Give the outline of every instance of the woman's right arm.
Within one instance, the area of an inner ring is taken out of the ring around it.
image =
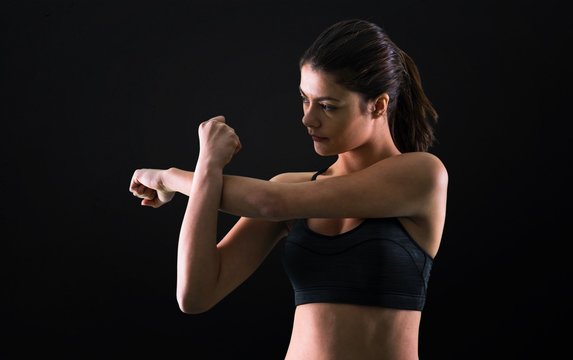
[[[178,191],[189,196],[180,231],[177,254],[177,299],[180,309],[186,313],[199,313],[207,311],[247,279],[258,267],[275,245],[286,233],[287,229],[283,222],[265,220],[243,215],[221,241],[217,239],[217,221],[225,196],[235,199],[230,203],[242,203],[241,198],[249,199],[249,194],[253,189],[249,186],[276,181],[290,181],[301,177],[280,175],[269,181],[246,178],[248,183],[244,184],[231,181],[226,192],[223,185],[229,179],[223,176],[223,168],[241,148],[241,144],[233,129],[226,125],[224,117],[216,117],[202,123],[199,127],[199,137],[200,149],[194,173],[173,168],[167,170],[151,169],[139,169],[134,172],[130,185],[130,191],[141,200],[142,205],[157,208],[170,201]],[[245,202],[252,208],[246,214],[253,214],[253,203]],[[232,194],[225,194],[228,190]]]
[[[188,313],[198,313],[206,311],[216,304],[246,280],[260,265],[280,239],[287,234],[285,223],[245,217],[241,217],[221,241],[216,242],[214,228],[212,214],[216,208],[207,209],[209,202],[205,202],[202,198],[210,195],[209,186],[214,186],[213,180],[201,181],[202,174],[171,168],[167,170],[145,169],[137,170],[132,180],[131,191],[142,199],[143,205],[157,207],[170,200],[176,190],[190,197],[179,241],[178,262],[178,301],[182,310]],[[289,182],[304,181],[310,175],[292,173],[275,176],[270,182]],[[199,233],[187,234],[191,230]]]

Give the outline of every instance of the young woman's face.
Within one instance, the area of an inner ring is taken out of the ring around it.
[[[374,122],[365,107],[367,106],[360,97],[358,93],[350,91],[336,83],[331,75],[320,71],[314,71],[310,65],[304,65],[301,69],[300,91],[303,103],[304,115],[302,121],[313,141],[315,150],[319,154],[325,156],[334,155],[353,150],[366,144],[371,138],[374,128]]]

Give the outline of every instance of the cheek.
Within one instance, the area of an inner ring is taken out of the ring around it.
[[[361,143],[367,140],[370,133],[368,123],[361,119],[354,119],[347,124],[344,128],[340,129],[340,133],[345,142],[352,144],[356,144]]]

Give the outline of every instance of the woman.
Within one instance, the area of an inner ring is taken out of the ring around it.
[[[200,150],[194,173],[178,169],[137,169],[133,175],[129,189],[146,206],[159,207],[170,201],[177,191],[189,196],[178,243],[177,276],[177,298],[182,312],[194,314],[207,311],[236,288],[252,274],[277,243],[284,239],[284,265],[294,287],[296,308],[291,338],[285,359],[417,359],[419,328],[432,262],[438,251],[445,221],[448,175],[443,163],[427,151],[435,139],[432,126],[438,116],[423,91],[417,69],[411,58],[397,47],[379,26],[363,20],[346,20],[327,28],[305,52],[300,61],[300,89],[304,113],[302,121],[313,141],[315,151],[322,156],[337,155],[336,161],[326,169],[316,172],[294,172],[279,174],[269,181],[223,174],[223,169],[241,147],[239,138],[221,115],[199,125]],[[241,217],[219,243],[216,238],[219,210]]]

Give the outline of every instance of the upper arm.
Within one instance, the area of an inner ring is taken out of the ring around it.
[[[283,223],[251,218],[241,217],[231,229],[217,245],[219,251],[220,261],[219,275],[217,280],[217,284],[214,295],[213,304],[218,302],[242,283],[255,271],[277,243],[287,233]]]
[[[297,183],[282,183],[273,185],[272,190],[276,212],[271,216],[276,219],[309,218],[351,218],[414,217],[427,215],[438,202],[445,200],[448,178],[447,172],[442,162],[431,153],[407,153],[382,160],[362,170],[345,175]]]
[[[214,303],[218,302],[242,283],[256,270],[278,242],[282,238],[288,233],[284,222],[244,217],[241,217],[217,245],[219,251],[220,261],[219,275],[214,296]],[[304,179],[297,173],[284,173],[273,177],[270,181],[274,183],[295,182]]]

